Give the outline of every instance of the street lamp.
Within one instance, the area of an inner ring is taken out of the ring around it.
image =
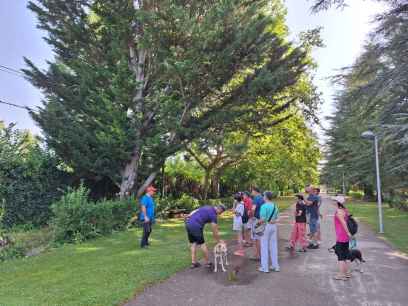
[[[366,131],[361,134],[361,137],[365,139],[374,140],[375,156],[376,172],[377,194],[378,211],[379,221],[379,233],[384,233],[383,222],[382,204],[381,189],[380,172],[379,165],[378,144],[378,138],[376,134],[374,132],[370,131]]]

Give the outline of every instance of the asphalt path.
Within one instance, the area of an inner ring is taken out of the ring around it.
[[[335,208],[329,199],[325,197],[322,207],[323,219],[321,223],[322,235],[322,243],[320,249],[309,251],[305,253],[290,254],[285,249],[293,221],[290,210],[281,214],[279,222],[279,256],[281,272],[272,272],[268,274],[257,272],[257,263],[249,260],[253,253],[252,249],[246,249],[246,259],[238,264],[241,268],[235,280],[231,280],[228,273],[219,272],[215,273],[204,268],[179,272],[166,281],[147,288],[126,304],[128,306],[150,306],[154,305],[167,306],[222,306],[226,305],[241,306],[350,306],[408,306],[408,258],[394,249],[386,242],[379,238],[365,225],[361,223],[357,237],[358,241],[358,246],[367,262],[363,266],[363,274],[356,270],[349,281],[337,281],[333,279],[337,269],[336,255],[327,251],[335,242],[333,219]],[[230,255],[230,261],[237,262],[239,258]],[[234,246],[232,242],[229,247],[232,253]]]

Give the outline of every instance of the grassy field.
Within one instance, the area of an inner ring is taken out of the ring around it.
[[[408,254],[408,212],[404,212],[393,208],[389,208],[387,204],[383,205],[384,227],[384,238],[401,251]],[[378,232],[378,212],[376,203],[355,202],[348,205],[348,207],[351,213],[360,220],[369,224],[373,231]]]
[[[80,244],[63,246],[52,250],[36,257],[7,261],[0,264],[0,306],[52,306],[56,305],[73,306],[100,306],[117,305],[132,297],[147,285],[167,278],[174,273],[187,267],[190,263],[187,240],[183,222],[179,220],[169,220],[155,226],[152,236],[150,249],[140,250],[139,244],[141,229],[134,229]],[[232,215],[228,212],[220,221],[221,234],[223,239],[231,238],[231,225]],[[288,207],[292,200],[283,199],[278,201],[281,211]],[[211,233],[207,231],[206,236],[211,241]]]

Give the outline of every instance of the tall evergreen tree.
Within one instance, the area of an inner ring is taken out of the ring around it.
[[[283,112],[290,106],[297,105],[313,113],[315,101],[281,95],[284,91],[293,86],[312,64],[305,48],[288,43],[276,25],[281,17],[279,1],[253,0],[192,1],[180,0],[81,0],[76,1],[54,0],[40,0],[29,4],[29,8],[38,15],[38,27],[49,33],[45,40],[53,47],[55,58],[47,71],[41,71],[27,59],[28,68],[25,72],[28,79],[45,93],[44,106],[31,114],[43,131],[48,144],[79,176],[94,180],[108,177],[117,187],[122,197],[137,186],[140,193],[153,179],[163,160],[211,128],[245,122],[257,122],[265,111],[275,115]]]

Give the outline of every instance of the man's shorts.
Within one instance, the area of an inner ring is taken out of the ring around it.
[[[343,261],[350,260],[350,257],[349,242],[336,242],[335,248],[335,252],[338,258],[338,261]]]
[[[190,228],[187,224],[186,227],[189,243],[194,244],[201,245],[205,243],[203,231],[203,229],[195,228]]]
[[[318,225],[319,221],[318,219],[311,218],[309,222],[309,226],[310,232],[311,234],[315,234],[316,233],[318,229]]]

